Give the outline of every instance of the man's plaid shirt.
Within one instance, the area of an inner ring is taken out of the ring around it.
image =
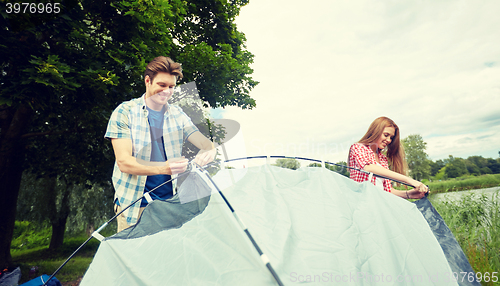
[[[132,140],[132,156],[136,157],[138,161],[142,160],[148,162],[150,161],[151,151],[151,138],[150,129],[148,121],[148,113],[145,102],[145,94],[142,97],[123,102],[113,112],[108,123],[105,138],[126,138]],[[198,129],[180,107],[173,105],[166,105],[167,110],[164,115],[163,138],[167,159],[177,158],[181,157],[183,143],[190,135],[198,130]],[[127,206],[134,201],[143,195],[145,184],[148,176],[133,175],[121,172],[116,162],[115,162],[112,179],[115,190],[115,196],[121,206]],[[131,225],[137,223],[140,205],[140,201],[124,212],[128,224]]]
[[[376,159],[375,154],[371,148],[363,144],[359,143],[355,143],[350,147],[349,156],[349,167],[360,169],[363,169],[366,165],[375,164],[377,163]],[[358,182],[363,182],[369,180],[369,174],[364,173],[359,171],[350,169],[350,178]],[[379,154],[380,165],[385,168],[389,170],[388,162],[388,158],[384,154],[380,153]],[[392,188],[391,182],[387,179],[383,179],[383,186],[385,191],[391,192]],[[373,176],[371,181],[375,186],[376,182],[376,178],[377,177]]]

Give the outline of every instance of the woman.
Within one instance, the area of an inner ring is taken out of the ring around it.
[[[412,185],[414,189],[407,191],[403,191],[392,188],[391,180],[383,179],[352,169],[350,171],[350,178],[358,182],[363,182],[370,179],[373,184],[386,191],[406,199],[420,199],[428,192],[428,188],[422,183],[406,176],[407,168],[403,146],[400,142],[400,133],[397,125],[390,119],[386,117],[379,117],[373,121],[365,135],[356,143],[351,146],[348,159],[350,168],[362,169],[368,172],[386,177]]]

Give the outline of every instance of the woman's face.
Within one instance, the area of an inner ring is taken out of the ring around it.
[[[377,141],[375,142],[377,145],[378,149],[383,149],[387,147],[392,141],[395,135],[395,128],[393,127],[385,127],[381,135]]]

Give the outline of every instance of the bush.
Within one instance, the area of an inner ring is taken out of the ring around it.
[[[491,201],[484,195],[470,194],[462,197],[462,200],[451,202],[434,202],[435,207],[441,215],[464,251],[472,267],[476,272],[489,273],[497,272],[500,267],[500,203],[498,194],[494,196]],[[493,285],[492,281],[491,283],[483,283],[483,285]]]
[[[444,181],[435,181],[428,183],[429,187],[432,193],[438,193],[454,191],[458,191],[485,188],[499,186],[500,184],[500,174],[473,176],[465,176],[457,178]]]
[[[13,239],[11,243],[11,248],[13,251],[20,250],[24,250],[47,246],[49,245],[51,236],[51,226],[41,226],[31,222],[25,221],[16,221],[14,230]]]

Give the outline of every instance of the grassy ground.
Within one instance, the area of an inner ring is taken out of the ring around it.
[[[425,182],[429,187],[432,193],[442,193],[447,192],[486,188],[500,186],[500,174],[487,174],[489,175],[473,176],[468,176],[457,178],[451,179],[444,181]]]
[[[66,260],[88,237],[84,233],[75,235],[65,239],[63,246],[58,250],[54,252],[48,250],[48,244],[50,237],[50,227],[38,228],[27,222],[16,222],[16,228],[11,250],[14,264],[21,268],[22,274],[20,284],[26,282],[43,274],[51,275],[59,266],[63,264]],[[88,268],[99,245],[99,241],[92,239],[66,264],[56,276],[59,281],[65,286],[70,286],[78,285],[78,282]],[[103,231],[104,236],[113,235],[112,225]],[[36,271],[29,271],[36,266]]]
[[[452,202],[434,202],[433,205],[441,215],[459,243],[467,257],[478,278],[481,277],[482,285],[500,285],[500,283],[492,283],[492,273],[496,272],[496,276],[500,278],[500,199],[498,193],[491,200],[484,195],[472,194],[463,196],[461,200]]]
[[[56,252],[49,252],[47,246],[20,251],[14,251],[12,254],[14,263],[21,268],[22,274],[20,283],[26,282],[33,278],[37,277],[43,274],[51,274],[87,239],[84,237],[75,237],[67,240],[62,248]],[[66,264],[56,276],[61,283],[78,280],[83,275],[90,264],[98,246],[98,241],[94,240],[88,243],[83,249],[79,251],[77,255]],[[30,272],[33,266],[37,267],[36,273]]]

